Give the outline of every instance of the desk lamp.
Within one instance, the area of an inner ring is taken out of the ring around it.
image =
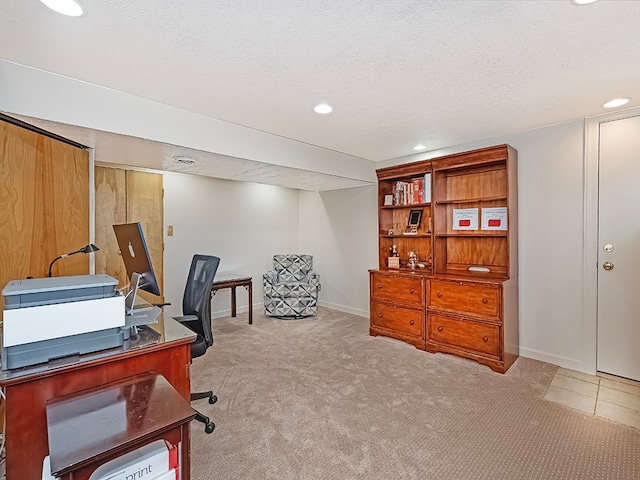
[[[76,251],[58,256],[50,263],[48,271],[47,277],[52,277],[52,267],[56,261],[70,256],[78,253],[82,253],[86,254],[94,252],[99,250],[99,248],[93,244],[89,244],[84,247]]]

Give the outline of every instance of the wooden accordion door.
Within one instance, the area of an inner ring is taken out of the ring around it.
[[[35,278],[46,276],[50,262],[60,255],[78,250],[89,243],[89,151],[0,119],[0,265],[0,290],[10,281],[31,276]],[[56,262],[52,269],[52,276],[89,274],[89,256],[82,254],[77,254]],[[3,300],[0,296],[0,316],[4,306]]]

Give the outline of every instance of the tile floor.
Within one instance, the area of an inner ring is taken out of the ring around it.
[[[546,400],[561,404],[581,411],[640,429],[640,382],[633,381],[605,374],[593,376],[559,367],[545,397]]]

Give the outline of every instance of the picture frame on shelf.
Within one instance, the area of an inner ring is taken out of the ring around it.
[[[405,232],[403,232],[403,235],[417,235],[419,226],[420,226],[423,210],[421,209],[414,210],[410,210],[407,220],[407,226]]]
[[[384,206],[392,206],[393,204],[393,195],[388,194],[384,196]]]
[[[422,209],[416,209],[414,210],[410,210],[407,221],[407,227],[416,229],[419,228],[421,222],[423,211]]]

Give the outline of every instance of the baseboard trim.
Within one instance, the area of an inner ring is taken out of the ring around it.
[[[319,301],[318,304],[319,306],[351,314],[362,317],[369,318],[369,312],[367,311],[329,302]],[[231,315],[231,308],[214,311],[211,315],[212,319],[226,317]],[[258,309],[264,309],[264,302],[253,303],[254,312]],[[237,306],[237,313],[246,313],[248,310],[248,306]]]
[[[213,319],[231,316],[231,308],[227,309],[215,311],[211,313],[211,318]],[[236,314],[248,312],[248,306],[238,306],[236,310]],[[264,303],[265,302],[253,303],[253,308],[254,312],[259,309],[263,309]]]
[[[319,306],[324,307],[331,309],[367,318],[369,318],[369,311],[365,310],[358,309],[330,302],[323,301],[319,301],[318,304]]]
[[[595,371],[590,371],[581,360],[577,360],[572,358],[552,354],[534,349],[524,348],[522,346],[519,348],[521,356],[553,364],[561,367],[580,372],[592,375],[595,375]]]

